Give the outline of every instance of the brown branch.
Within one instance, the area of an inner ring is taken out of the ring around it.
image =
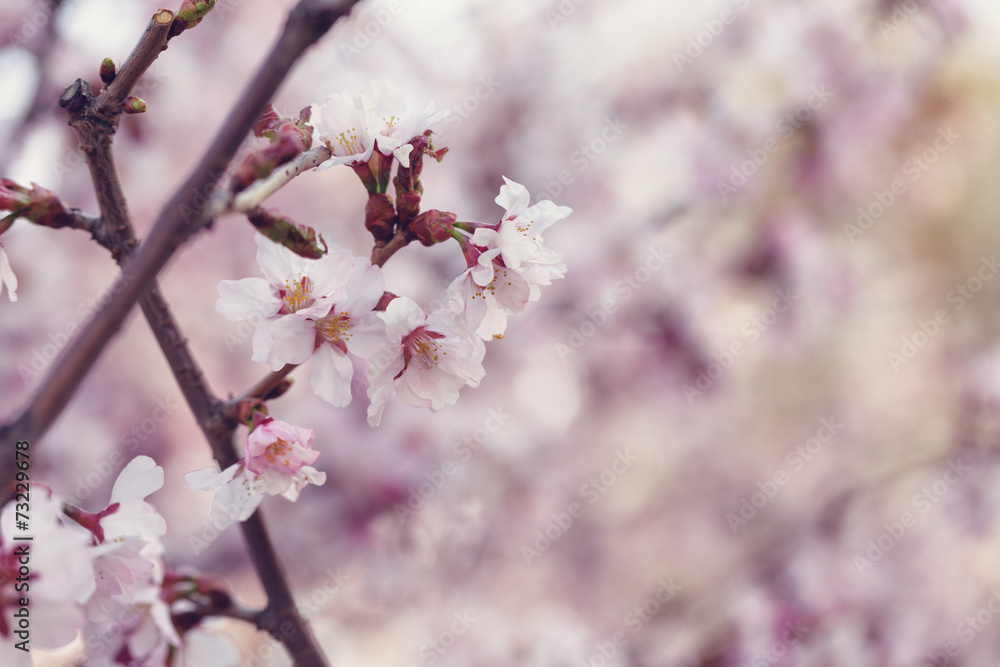
[[[377,245],[373,248],[370,260],[372,264],[381,267],[387,262],[389,258],[411,242],[410,238],[401,232],[397,232],[388,242],[383,245]]]
[[[162,51],[167,48],[168,35],[175,16],[171,11],[160,9],[152,17],[144,33],[126,61],[118,71],[114,79],[103,92],[101,101],[110,108],[117,110],[128,96],[140,77],[146,72]]]
[[[307,169],[315,168],[330,158],[332,154],[328,147],[322,145],[301,154],[275,171],[266,178],[259,180],[249,187],[236,195],[226,192],[213,203],[213,213],[218,214],[226,212],[246,212],[262,204],[265,199],[299,175]]]
[[[30,402],[11,423],[0,430],[0,441],[12,450],[15,440],[37,440],[45,433],[76,391],[80,384],[107,344],[119,330],[125,317],[141,296],[150,289],[154,278],[184,241],[212,221],[203,213],[210,193],[246,135],[295,62],[308,47],[327,31],[334,21],[347,13],[357,0],[301,0],[292,11],[278,40],[259,69],[257,74],[237,103],[205,155],[189,177],[160,212],[147,239],[128,263],[108,302],[81,331],[56,359]],[[0,469],[0,487],[10,483],[14,470]]]
[[[116,128],[117,112],[109,106],[105,114],[97,113],[87,84],[79,80],[63,94],[61,102],[72,114],[93,172],[104,208],[102,226],[113,231],[105,240],[117,245],[124,270],[109,301],[61,354],[27,406],[14,421],[0,428],[0,442],[10,452],[16,440],[38,440],[61,412],[137,300],[142,299],[143,309],[221,466],[227,467],[238,460],[230,442],[236,424],[226,414],[225,405],[211,394],[155,285],[155,276],[184,241],[212,221],[205,211],[210,193],[252,125],[301,54],[349,10],[358,0],[301,0],[291,12],[280,37],[197,167],[160,213],[147,240],[133,257],[129,251],[136,243],[110,153],[110,139]],[[241,525],[251,556],[270,602],[260,617],[261,625],[285,645],[298,665],[312,667],[326,664],[307,623],[298,615],[291,591],[259,512]],[[136,49],[129,61],[131,74],[115,92],[124,96],[163,47]],[[156,44],[160,29],[149,28],[140,43]],[[0,468],[0,488],[9,485],[13,467]]]
[[[287,376],[299,366],[292,364],[287,364],[279,370],[271,373],[247,391],[242,396],[230,399],[226,404],[227,412],[231,417],[235,418],[239,406],[242,402],[254,399],[265,400],[271,398],[276,398],[275,392],[283,389],[283,384]]]
[[[187,342],[154,280],[151,290],[139,299],[140,306],[188,404],[223,470],[238,461],[239,456],[234,450],[232,441],[237,421],[226,413],[225,404],[217,398],[208,385],[201,369],[187,346]],[[138,245],[111,149],[111,136],[105,130],[109,125],[74,119],[71,124],[77,132],[89,166],[102,214],[105,246],[119,264],[124,264],[133,254]],[[253,563],[269,597],[275,592],[279,599],[291,599],[292,595],[259,511],[241,525]],[[269,605],[268,609],[255,615],[254,621],[260,628],[270,631],[277,640],[295,642],[287,648],[300,664],[325,664],[309,628],[303,621],[269,611],[277,606]],[[295,632],[286,637],[279,629],[293,627]],[[98,102],[91,98],[87,103],[96,107]]]

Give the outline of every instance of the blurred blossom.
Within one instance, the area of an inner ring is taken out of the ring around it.
[[[157,511],[171,529],[160,533],[133,493],[115,564],[117,590],[149,577],[141,561],[158,539],[163,553],[146,561],[190,562],[232,580],[236,598],[264,603],[233,522],[250,515],[272,490],[298,499],[263,506],[267,527],[331,664],[406,665],[986,665],[1000,653],[996,565],[1000,550],[1000,280],[996,279],[1000,95],[1000,10],[988,0],[722,0],[706,3],[373,0],[304,56],[273,102],[278,109],[311,108],[318,141],[332,148],[331,164],[414,166],[415,140],[429,129],[450,151],[421,167],[421,236],[375,271],[365,221],[369,195],[346,168],[306,172],[272,198],[291,218],[313,226],[335,248],[322,260],[297,259],[230,215],[186,245],[159,279],[209,383],[220,397],[241,396],[272,368],[309,361],[243,446],[241,464],[191,473],[209,448],[185,408],[132,437],[159,403],[180,396],[143,321],[132,315],[60,420],[32,451],[33,470],[63,496],[83,486],[109,498],[111,453],[155,454],[165,473]],[[256,67],[290,3],[219,3],[199,26],[174,39],[145,80],[148,113],[123,118],[114,151],[139,236],[200,157]],[[89,214],[98,213],[92,186],[55,100],[76,77],[95,81],[103,57],[121,64],[157,4],[141,0],[119,13],[103,0],[68,3],[56,22],[59,39],[43,48],[36,37],[0,51],[11,108],[0,113],[0,176],[38,183]],[[108,289],[110,259],[83,233],[15,222],[17,236],[1,250],[0,391],[8,416],[31,398],[39,374],[18,372],[68,345]],[[155,656],[169,647],[158,604],[138,582],[132,588],[140,613],[126,624]],[[275,646],[242,621],[220,620],[246,664],[268,661]],[[40,605],[46,576],[67,584],[50,601],[78,598],[77,566],[51,569],[38,559]],[[0,9],[0,27],[17,37],[38,4],[22,0]],[[387,179],[379,203],[399,203]],[[351,571],[349,582],[330,579],[339,566]],[[232,660],[223,646],[212,665]]]

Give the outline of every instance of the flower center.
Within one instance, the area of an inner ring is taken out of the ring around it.
[[[404,350],[404,366],[409,369],[411,360],[416,359],[417,367],[423,369],[430,369],[438,365],[440,357],[447,354],[436,340],[444,338],[443,334],[427,330],[425,327],[419,327],[403,338],[402,342]]]
[[[356,128],[351,128],[350,130],[343,132],[337,135],[336,142],[349,155],[353,155],[363,153],[364,149],[358,136]]]
[[[286,281],[283,299],[289,311],[293,313],[303,308],[312,304],[312,282],[308,276],[303,276],[297,282],[291,283]]]
[[[317,329],[322,336],[328,341],[335,343],[345,343],[354,334],[350,332],[351,324],[351,318],[348,312],[343,312],[331,314],[317,322]]]
[[[512,280],[508,279],[508,269],[499,257],[493,260],[494,270],[494,275],[492,280],[485,286],[480,285],[473,280],[470,280],[473,287],[473,293],[471,297],[473,300],[477,297],[485,299],[484,292],[488,290],[495,298],[497,289],[497,280],[501,280],[501,286],[505,282],[507,286],[512,286]]]
[[[385,125],[386,131],[387,134],[391,134],[395,129],[397,125],[399,119],[394,115],[387,118],[383,117],[382,120]]]
[[[273,468],[287,468],[291,466],[289,456],[292,451],[291,444],[283,440],[279,439],[268,446],[262,456],[269,466]]]
[[[516,231],[526,238],[528,238],[534,221],[529,219],[528,221],[519,223],[515,222],[514,225]],[[537,241],[537,238],[531,235],[530,240]]]

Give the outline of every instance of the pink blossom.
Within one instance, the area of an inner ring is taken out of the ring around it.
[[[450,300],[446,306],[427,314],[409,298],[399,297],[391,301],[381,316],[385,322],[388,344],[374,357],[369,373],[369,395],[371,402],[368,411],[369,425],[379,425],[386,400],[394,393],[406,404],[416,407],[427,407],[436,412],[456,402],[463,385],[477,386],[485,373],[482,364],[485,348],[481,340],[469,331],[462,315],[460,304]]]
[[[310,467],[318,458],[320,452],[310,449],[314,435],[312,430],[294,426],[271,418],[261,418],[248,436],[245,447],[246,457],[222,471],[216,466],[187,473],[184,478],[190,489],[207,490],[219,489],[213,500],[211,516],[213,522],[245,521],[254,513],[265,495],[281,495],[291,502],[296,501],[302,488],[309,484],[323,485],[327,475]]]

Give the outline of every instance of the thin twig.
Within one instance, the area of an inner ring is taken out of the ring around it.
[[[146,72],[161,52],[167,48],[168,34],[174,19],[174,13],[160,8],[152,17],[145,31],[133,51],[117,73],[113,81],[107,86],[100,101],[114,108],[118,108],[128,96],[140,77]]]
[[[123,248],[124,271],[108,304],[93,318],[55,362],[30,403],[13,422],[0,429],[0,442],[12,451],[15,441],[40,439],[71,398],[81,382],[136,301],[143,297],[143,308],[166,353],[173,339],[175,349],[187,350],[167,308],[155,289],[155,277],[183,241],[212,221],[205,207],[210,193],[252,125],[300,55],[354,5],[358,0],[301,0],[292,11],[278,40],[196,169],[159,214],[148,239],[133,257]],[[284,643],[298,665],[319,667],[327,665],[307,623],[298,614],[289,585],[258,512],[241,525],[252,558],[270,602],[260,617],[260,625]],[[189,382],[199,371],[188,353],[189,367],[182,360],[170,359],[181,385],[193,393],[188,399],[221,465],[228,467],[237,459],[230,442],[235,426],[227,416],[222,403],[214,398],[202,381]],[[98,184],[111,214],[102,216],[105,227],[128,219],[118,183]],[[111,113],[83,134],[94,139],[84,148],[88,155],[100,156],[105,147],[104,139],[114,132],[117,116]],[[67,110],[81,112],[90,95],[89,86],[79,80],[63,97]],[[140,51],[136,48],[133,84],[161,50]],[[97,157],[96,168],[117,180],[109,151],[106,157]],[[129,242],[130,223],[115,226],[119,241]],[[0,475],[0,487],[8,485],[14,469],[5,467]],[[131,87],[127,78],[116,93],[124,96]],[[149,29],[143,39],[154,43],[158,33]]]
[[[241,396],[229,400],[226,405],[227,411],[230,416],[235,418],[238,407],[243,401],[254,399],[258,399],[263,400],[279,387],[288,375],[298,367],[296,364],[287,364],[280,369],[269,374],[245,393]]]
[[[329,159],[332,155],[328,147],[324,146],[319,146],[301,154],[275,171],[266,178],[258,181],[248,188],[238,194],[229,202],[222,198],[216,200],[213,206],[215,215],[227,212],[244,212],[249,211],[262,204],[264,200],[306,170],[314,168]]]
[[[410,243],[410,239],[401,232],[397,232],[388,242],[381,246],[377,245],[373,248],[370,260],[372,264],[380,267],[384,265],[392,255]]]
[[[36,440],[44,434],[64,408],[140,296],[151,288],[154,278],[184,241],[211,222],[204,210],[214,186],[252,126],[293,65],[305,50],[329,29],[335,20],[345,15],[358,0],[301,0],[292,11],[278,40],[259,69],[257,74],[237,103],[202,160],[160,212],[147,239],[139,249],[133,260],[127,263],[110,299],[55,360],[30,402],[14,420],[0,430],[0,442],[12,450],[17,440]],[[5,467],[0,470],[0,487],[10,484],[14,469]]]

